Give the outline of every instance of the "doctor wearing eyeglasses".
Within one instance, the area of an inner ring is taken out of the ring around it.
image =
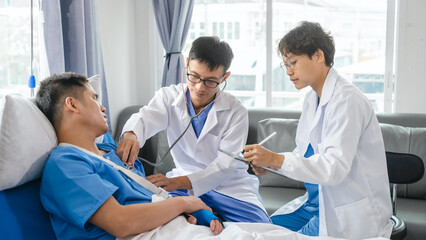
[[[328,236],[349,239],[361,239],[377,237],[389,237],[392,230],[391,216],[392,211],[383,139],[376,115],[369,101],[360,90],[340,76],[332,66],[335,50],[333,38],[317,23],[303,22],[281,38],[278,48],[283,60],[282,66],[298,90],[310,86],[311,90],[306,95],[296,134],[296,149],[292,152],[274,153],[258,145],[245,146],[244,158],[256,165],[276,169],[288,177],[305,183],[306,194],[288,203],[276,211],[271,217],[273,223],[303,234],[313,236]],[[267,173],[261,169],[253,169],[258,176]]]
[[[270,221],[258,192],[259,183],[257,177],[247,173],[247,165],[235,160],[217,150],[221,149],[236,154],[241,150],[246,142],[248,131],[248,112],[233,95],[221,90],[220,86],[225,84],[231,72],[228,72],[233,56],[230,46],[225,42],[216,37],[199,37],[193,43],[186,62],[187,66],[186,71],[187,84],[181,84],[164,87],[157,91],[153,99],[137,113],[133,114],[123,128],[122,140],[118,146],[117,154],[130,165],[134,163],[140,148],[144,145],[146,140],[160,131],[166,129],[169,146],[176,141],[185,130],[188,123],[192,125],[171,150],[171,154],[176,167],[165,176],[161,174],[151,175],[146,178],[156,185],[162,187],[174,196],[191,195],[199,197],[226,221],[235,222],[260,222],[269,223]]]

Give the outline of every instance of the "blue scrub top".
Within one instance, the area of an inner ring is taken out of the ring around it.
[[[306,210],[317,215],[318,215],[319,209],[318,188],[318,184],[304,183],[306,189],[308,193],[308,199],[306,203],[304,204],[305,210]],[[312,146],[310,143],[307,150],[304,155],[304,158],[308,158],[315,154]],[[316,106],[317,107],[318,107],[319,101],[319,97],[317,97]]]
[[[114,196],[117,201],[123,205],[138,203],[151,202],[151,197],[153,194],[123,174],[101,160],[78,149],[71,146],[57,146],[51,154],[43,172],[40,194],[41,201],[45,209],[50,213],[50,217],[53,228],[58,239],[116,239],[114,237],[103,230],[87,222],[88,220],[109,197]],[[123,164],[115,153],[117,146],[106,143],[100,143],[98,148],[108,152],[104,157],[123,167]],[[145,175],[142,164],[136,160],[135,165],[134,172],[144,177]]]
[[[209,112],[211,109],[213,105],[214,104],[211,104],[197,117],[191,120],[193,128],[197,137],[198,138],[203,128]],[[196,116],[196,115],[192,102],[190,98],[190,93],[187,89],[186,96],[188,104],[188,110],[191,117]]]
[[[304,209],[312,213],[318,212],[319,211],[318,194],[318,184],[304,183],[306,189],[308,193],[308,199],[304,206]],[[310,143],[304,156],[305,158],[309,158],[310,156],[314,155],[314,151]]]

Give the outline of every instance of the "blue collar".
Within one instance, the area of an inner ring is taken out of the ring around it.
[[[206,121],[208,115],[214,103],[213,103],[205,109],[200,115],[195,118],[192,119],[191,122],[196,136],[199,137]],[[188,106],[188,111],[191,116],[191,117],[196,116],[196,115],[190,96],[189,90],[187,90],[186,95]],[[212,102],[214,100],[213,98]]]
[[[189,88],[186,92],[186,97],[187,101],[188,109],[190,116],[192,117],[196,115],[195,110],[192,103],[190,96],[190,93]],[[200,115],[207,115],[210,110],[214,104],[215,103],[213,103],[205,109],[203,113]],[[212,100],[213,102],[215,98],[213,98]],[[201,116],[196,117],[198,118]],[[209,103],[211,103],[210,101]]]

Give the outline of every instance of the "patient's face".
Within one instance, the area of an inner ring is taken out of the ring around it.
[[[189,92],[190,90],[190,97],[193,105],[196,112],[205,106],[212,100],[219,89],[219,85],[214,88],[210,88],[205,85],[203,81],[198,82],[200,83],[195,83],[187,81]],[[216,70],[211,71],[206,63],[199,63],[198,60],[192,60],[188,62],[188,73],[192,75],[200,78],[204,80],[217,81],[215,82],[221,83],[224,79],[224,66],[219,66]]]
[[[107,117],[105,113],[106,109],[96,101],[98,96],[90,85],[86,83],[86,89],[83,94],[85,102],[83,104],[81,111],[84,123],[84,124],[88,126],[96,132],[97,136],[104,134],[108,129]]]

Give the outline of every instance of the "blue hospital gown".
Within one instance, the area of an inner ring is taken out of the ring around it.
[[[151,202],[152,193],[131,180],[126,176],[101,160],[95,157],[85,153],[78,149],[70,146],[57,146],[51,154],[43,173],[41,188],[41,201],[45,209],[49,212],[52,225],[56,235],[62,239],[114,239],[116,238],[103,230],[89,223],[88,220],[109,197],[114,196],[117,201],[122,205]],[[115,146],[108,144],[98,144],[98,148],[109,152],[103,156],[109,159],[119,165],[123,166],[122,162],[115,153]],[[138,160],[133,171],[139,175],[144,176],[144,171],[141,163]]]
[[[77,239],[81,240],[90,239],[115,239],[115,237],[101,229],[89,223],[88,220],[111,195],[122,205],[141,203],[150,203],[153,194],[132,180],[124,174],[118,171],[108,164],[97,158],[71,146],[57,146],[51,154],[43,172],[40,194],[41,201],[43,206],[50,214],[50,218],[53,228],[58,239]],[[104,157],[119,165],[125,167],[116,154],[116,146],[114,142],[110,143],[97,143],[98,148],[108,152]],[[208,225],[214,219],[219,219],[207,210],[200,210],[191,214],[197,218],[197,225]],[[145,177],[143,165],[137,160],[132,171],[140,176]]]

